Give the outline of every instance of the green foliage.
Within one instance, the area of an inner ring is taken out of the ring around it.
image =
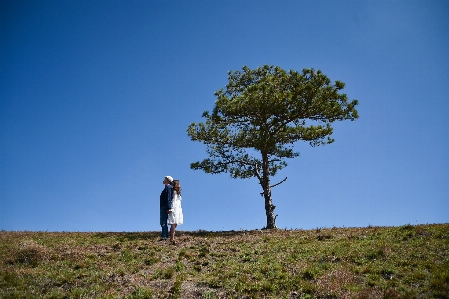
[[[329,78],[320,71],[305,69],[301,72],[292,71],[287,72],[278,67],[264,66],[254,70],[244,67],[242,71],[229,72],[228,83],[225,89],[221,89],[215,93],[217,99],[212,113],[205,111],[202,116],[206,119],[204,123],[192,123],[186,131],[193,141],[200,141],[207,145],[207,152],[211,158],[190,164],[192,169],[201,169],[208,173],[229,172],[232,178],[259,177],[262,173],[263,158],[254,157],[253,150],[268,157],[268,176],[274,176],[281,169],[287,165],[284,159],[298,156],[291,146],[298,140],[308,141],[313,147],[334,142],[330,137],[334,133],[330,123],[339,120],[355,120],[358,116],[355,106],[359,103],[355,100],[349,102],[346,95],[340,92],[344,87],[344,82],[336,81],[332,84]]]
[[[149,299],[153,298],[151,290],[146,288],[140,287],[138,287],[134,289],[131,294],[126,296],[125,298],[128,299]]]
[[[158,241],[160,233],[64,233],[0,232],[0,298],[271,298],[449,298],[449,240],[448,236],[449,224],[394,227],[339,228],[312,230],[266,230],[227,232],[178,232],[178,246]]]

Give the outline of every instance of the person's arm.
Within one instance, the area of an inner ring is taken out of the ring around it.
[[[173,197],[172,187],[170,186],[165,187],[167,188],[167,197],[168,195],[167,204],[167,209],[170,210],[172,209],[172,204],[173,200],[172,195]]]

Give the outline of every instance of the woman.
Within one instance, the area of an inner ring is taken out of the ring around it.
[[[175,230],[178,224],[183,224],[183,216],[181,204],[181,188],[179,180],[173,180],[172,185],[172,195],[173,193],[172,209],[169,211],[167,223],[171,225],[170,230],[170,239],[173,244],[175,244]]]

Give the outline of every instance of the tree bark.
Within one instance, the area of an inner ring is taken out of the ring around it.
[[[261,183],[263,190],[263,194],[265,202],[265,207],[267,220],[266,229],[272,229],[276,228],[276,216],[274,213],[275,206],[272,203],[272,202],[269,171],[268,154],[262,152],[262,178]]]

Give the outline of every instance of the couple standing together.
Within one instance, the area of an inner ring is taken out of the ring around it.
[[[161,193],[160,198],[160,224],[162,228],[161,240],[166,240],[168,237],[168,224],[171,225],[170,230],[170,241],[175,245],[175,230],[178,224],[183,224],[183,217],[181,205],[181,188],[179,180],[175,180],[170,176],[165,176],[163,183],[165,185],[164,189]]]

